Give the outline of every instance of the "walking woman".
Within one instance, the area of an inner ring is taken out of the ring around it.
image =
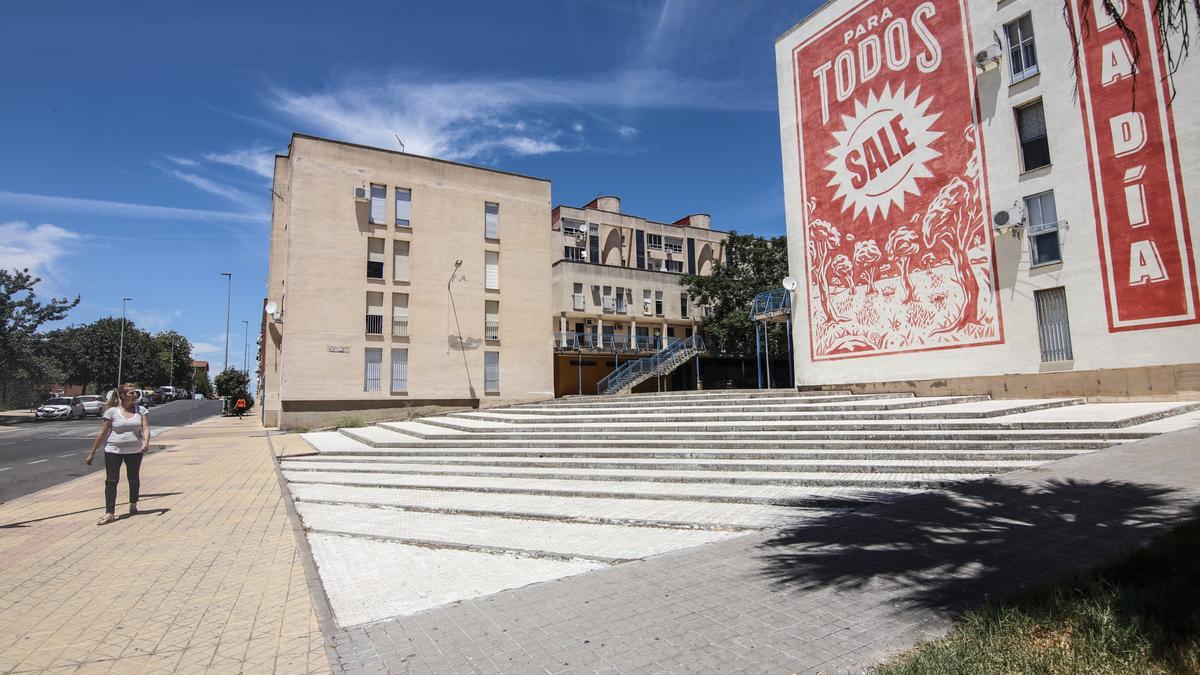
[[[106,511],[96,525],[104,525],[116,520],[115,511],[116,498],[120,467],[124,462],[129,489],[129,515],[136,515],[139,495],[141,461],[149,446],[150,432],[146,408],[137,404],[136,385],[127,383],[121,386],[111,394],[104,412],[101,429],[86,459],[86,464],[91,465],[98,447],[104,446],[106,476],[105,485],[105,505]]]

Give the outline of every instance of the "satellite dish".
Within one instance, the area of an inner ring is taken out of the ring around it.
[[[278,309],[277,303],[273,301],[268,301],[264,309],[265,313],[269,315],[275,314]]]
[[[789,291],[793,291],[797,289],[799,285],[797,279],[791,276],[787,276],[789,277],[784,278],[782,282],[783,287]]]

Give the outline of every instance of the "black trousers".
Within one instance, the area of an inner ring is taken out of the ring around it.
[[[143,457],[143,453],[123,454],[104,452],[106,473],[105,488],[105,505],[107,513],[115,513],[116,496],[121,464],[125,464],[127,481],[129,485],[129,501],[132,505],[138,501],[140,485],[140,467]]]

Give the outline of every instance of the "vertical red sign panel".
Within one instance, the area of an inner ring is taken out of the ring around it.
[[[973,60],[965,6],[961,0],[866,0],[804,38],[792,51],[803,215],[811,359],[824,360],[1003,343],[982,145],[976,114]]]
[[[1117,3],[1124,23],[1134,33],[1140,53],[1135,63],[1133,44],[1097,1],[1083,11],[1081,0],[1072,0],[1072,22],[1079,44],[1079,84],[1092,185],[1101,266],[1110,332],[1147,329],[1197,322],[1197,288],[1168,87],[1149,0],[1123,0]]]

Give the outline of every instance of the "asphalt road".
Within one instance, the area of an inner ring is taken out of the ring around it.
[[[103,474],[104,462],[99,450],[91,467],[85,464],[86,455],[98,432],[100,423],[98,417],[88,417],[80,420],[66,421],[27,422],[0,428],[0,504],[74,478],[98,471]],[[174,428],[218,414],[221,409],[221,402],[209,400],[179,400],[150,408],[149,415],[152,437]],[[102,479],[98,479],[96,486],[98,500],[102,502]]]

